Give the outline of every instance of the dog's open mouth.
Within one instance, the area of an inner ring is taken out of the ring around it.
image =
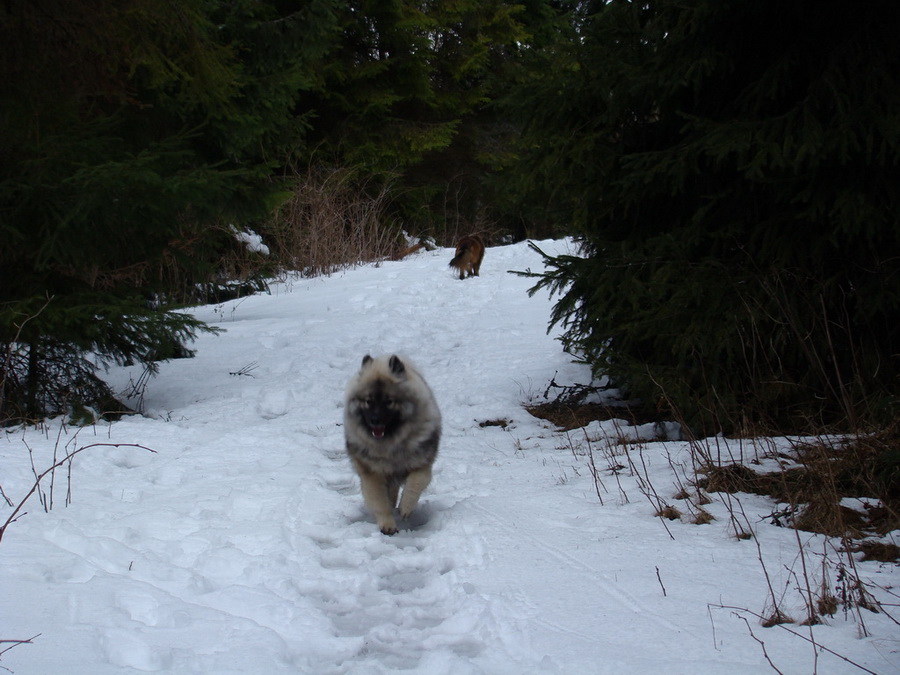
[[[371,427],[371,431],[374,438],[380,439],[384,437],[385,433],[385,425],[376,425]]]

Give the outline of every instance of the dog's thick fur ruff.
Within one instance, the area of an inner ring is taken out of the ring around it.
[[[349,382],[345,396],[344,419],[346,450],[360,479],[363,497],[367,507],[374,515],[381,532],[390,535],[398,531],[393,512],[402,485],[403,493],[399,505],[400,518],[407,518],[417,506],[420,496],[431,480],[432,468],[437,455],[441,431],[441,416],[431,389],[416,369],[407,360],[394,355],[373,358],[367,355],[363,360],[361,369]]]
[[[485,247],[483,240],[479,235],[464,236],[458,243],[456,249],[454,258],[450,261],[449,266],[457,269],[461,280],[469,276],[479,276],[480,267],[484,257]]]

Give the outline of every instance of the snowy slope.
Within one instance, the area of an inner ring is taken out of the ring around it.
[[[863,673],[847,659],[881,674],[900,671],[900,630],[886,615],[867,614],[864,639],[854,615],[839,613],[823,626],[766,628],[742,608],[764,614],[770,605],[765,570],[787,609],[802,618],[797,534],[760,522],[773,508],[760,498],[745,496],[740,503],[757,538],[739,542],[722,502],[706,506],[717,519],[708,525],[658,519],[649,492],[670,500],[691,469],[685,442],[620,443],[610,422],[566,435],[525,413],[522,403],[541,400],[548,383],[588,383],[586,367],[572,363],[546,329],[551,303],[544,293],[528,298],[529,281],[506,271],[541,268],[540,258],[524,244],[488,249],[481,277],[460,282],[447,268],[448,249],[317,279],[295,279],[273,286],[272,293],[195,310],[198,317],[226,330],[197,340],[197,357],[165,364],[144,391],[144,416],[75,431],[51,420],[44,428],[10,431],[0,443],[0,487],[15,505],[34,483],[30,449],[38,472],[68,451],[90,445],[73,460],[71,475],[57,471],[48,513],[34,496],[0,543],[0,639],[36,639],[0,655],[0,665],[18,674],[227,673],[497,673],[771,673]],[[364,355],[396,351],[408,355],[428,378],[443,413],[444,433],[434,479],[417,512],[395,537],[381,536],[365,508],[342,446],[341,411],[344,386]],[[864,563],[863,573],[882,588],[898,584],[896,567]],[[821,569],[825,539],[802,533],[811,564]],[[117,368],[108,377],[120,391],[140,372]],[[565,241],[540,243],[550,254],[568,250]],[[591,471],[591,455],[601,483],[599,498]],[[507,427],[479,423],[509,420]],[[0,522],[13,510],[3,504]]]

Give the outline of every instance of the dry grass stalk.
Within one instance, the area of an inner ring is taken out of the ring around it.
[[[278,209],[268,227],[274,257],[278,264],[287,269],[299,271],[306,276],[328,275],[340,269],[363,262],[390,259],[405,251],[409,245],[400,239],[400,231],[389,222],[388,209],[391,199],[390,184],[372,185],[358,172],[350,169],[323,167],[310,167],[305,175],[298,176],[293,196]]]

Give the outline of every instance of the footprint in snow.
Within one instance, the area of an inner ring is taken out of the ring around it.
[[[464,664],[483,651],[486,636],[482,624],[490,617],[486,601],[470,584],[459,583],[455,556],[439,553],[441,546],[434,545],[437,530],[405,529],[393,537],[386,537],[377,532],[360,506],[359,517],[346,527],[308,535],[316,545],[321,572],[310,594],[312,600],[331,624],[331,630],[337,637],[355,641],[359,644],[352,658],[335,664],[336,672],[351,666],[378,672],[424,667],[427,660],[439,657],[442,662]],[[432,515],[426,504],[407,525],[426,529]],[[454,551],[460,544],[444,541]]]

